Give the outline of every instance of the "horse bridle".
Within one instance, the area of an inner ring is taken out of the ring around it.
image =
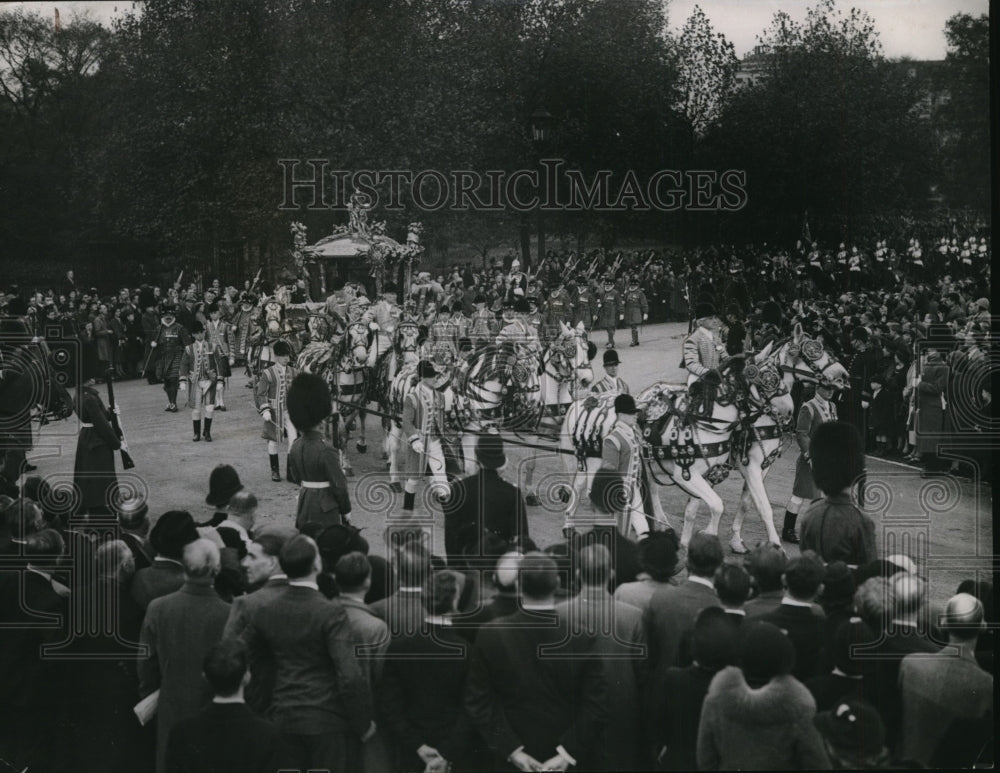
[[[793,363],[801,360],[809,370],[800,369],[793,364],[778,363],[778,367],[781,372],[816,380],[821,381],[825,380],[826,371],[840,364],[838,360],[826,351],[823,343],[815,339],[805,337],[799,342],[788,339],[785,356],[792,359]],[[829,362],[821,368],[816,363],[824,354],[828,354]],[[777,348],[785,346],[786,342],[781,342]]]

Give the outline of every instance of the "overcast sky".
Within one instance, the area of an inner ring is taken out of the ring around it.
[[[853,6],[868,12],[874,20],[887,57],[894,58],[907,56],[920,60],[945,58],[946,43],[943,31],[946,20],[955,13],[963,12],[978,16],[989,11],[989,0],[838,0],[838,5],[845,14]],[[768,26],[775,12],[783,9],[799,22],[805,18],[807,8],[816,4],[809,0],[669,0],[668,10],[670,27],[674,32],[679,31],[695,6],[699,4],[717,31],[721,32],[734,44],[737,55],[741,57],[753,48],[757,36]],[[58,8],[65,22],[75,13],[85,13],[103,23],[134,6],[130,0],[111,0],[96,2],[91,0],[74,2],[12,2],[3,5],[26,7],[51,17],[53,8]]]

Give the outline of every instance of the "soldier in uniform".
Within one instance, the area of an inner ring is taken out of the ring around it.
[[[614,335],[618,322],[624,318],[621,295],[616,288],[612,276],[606,276],[604,282],[604,288],[598,303],[596,326],[605,329],[607,334],[607,340],[606,349],[615,349]]]
[[[287,397],[288,416],[295,427],[301,434],[292,444],[288,457],[289,479],[300,486],[297,503],[295,527],[301,531],[308,523],[319,523],[325,527],[344,523],[351,510],[346,478],[340,464],[340,453],[325,440],[319,426],[332,412],[332,401],[328,386],[322,378],[314,374],[300,373],[292,381]]]
[[[278,448],[283,432],[287,435],[289,444],[293,443],[298,434],[288,416],[287,409],[287,394],[292,380],[296,374],[295,368],[289,365],[291,354],[291,347],[287,342],[279,340],[274,345],[274,364],[262,371],[254,389],[255,402],[258,410],[264,421],[262,436],[267,442],[272,481],[281,482]]]
[[[404,398],[401,422],[402,434],[408,444],[403,467],[405,474],[403,511],[410,511],[414,509],[417,481],[429,469],[432,480],[431,485],[439,499],[447,498],[450,489],[446,474],[446,467],[442,438],[446,424],[447,396],[437,389],[436,380],[439,374],[432,361],[425,359],[418,363],[417,374],[420,381]]]
[[[161,309],[161,324],[156,337],[151,346],[157,351],[157,378],[163,382],[168,401],[166,412],[179,412],[176,403],[179,384],[179,371],[184,348],[191,340],[189,332],[176,321],[176,305],[166,302]]]
[[[573,303],[564,283],[559,282],[547,299],[545,306],[545,324],[549,330],[554,331],[559,330],[560,323],[572,324],[573,314]]]
[[[206,442],[212,442],[211,429],[219,374],[218,357],[206,339],[204,326],[196,320],[192,325],[193,342],[185,347],[180,366],[180,389],[189,391],[187,405],[192,410],[193,442],[199,442],[202,438],[202,414],[204,410],[204,438]]]
[[[231,338],[230,323],[222,319],[222,310],[218,303],[213,303],[207,308],[209,320],[205,325],[206,338],[211,352],[215,355],[217,368],[217,381],[215,395],[214,409],[225,412],[224,393],[227,380],[231,375],[231,367],[234,363],[234,358],[231,352],[230,343]]]
[[[228,329],[228,349],[235,362],[248,366],[248,361],[251,337],[256,330],[255,324],[257,299],[252,293],[245,292],[240,295],[239,306]]]
[[[494,340],[498,330],[495,314],[487,308],[486,297],[481,293],[474,297],[474,310],[471,316],[468,335],[475,347],[485,344]]]
[[[648,319],[648,303],[645,293],[639,287],[639,280],[633,276],[628,283],[628,288],[624,298],[624,310],[625,322],[630,326],[632,339],[630,346],[639,347],[638,327]]]
[[[78,512],[94,515],[109,514],[116,495],[118,485],[115,467],[114,453],[123,447],[109,420],[109,412],[97,391],[92,387],[80,386],[77,391],[77,411],[80,421],[80,428],[74,466],[74,487],[79,497]]]
[[[621,480],[622,488],[619,492],[610,492],[610,508],[615,514],[617,528],[622,535],[640,540],[649,534],[649,524],[644,507],[644,477],[641,454],[642,440],[637,424],[637,409],[634,398],[626,394],[619,394],[614,401],[616,420],[611,431],[603,442],[601,467],[596,476],[591,496],[601,498],[603,493],[600,481]]]
[[[596,314],[595,310],[596,306],[595,293],[593,288],[587,279],[582,279],[578,284],[571,284],[567,287],[570,293],[576,293],[574,298],[571,294],[572,302],[572,323],[574,327],[581,321],[588,333],[594,323]]]
[[[630,390],[626,382],[617,374],[620,363],[618,354],[614,349],[605,351],[603,358],[603,364],[605,371],[605,375],[594,383],[591,388],[591,393],[598,394],[609,392],[629,394]]]
[[[822,496],[814,483],[809,450],[812,437],[817,428],[824,423],[838,420],[836,407],[832,400],[835,389],[834,383],[824,379],[816,387],[815,397],[802,404],[798,414],[796,430],[796,438],[800,451],[796,466],[792,495],[787,505],[781,537],[783,541],[798,545],[799,540],[795,532],[796,521],[802,506]]]
[[[151,287],[144,286],[140,288],[139,299],[139,305],[143,309],[140,322],[144,338],[144,347],[143,360],[145,367],[144,375],[150,385],[157,382],[155,363],[152,369],[149,365],[153,348],[152,344],[156,339],[160,326],[160,318],[156,310],[156,298]]]

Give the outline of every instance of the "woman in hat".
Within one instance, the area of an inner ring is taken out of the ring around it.
[[[930,326],[924,348],[923,364],[915,379],[915,416],[916,452],[930,469],[936,469],[942,465],[937,456],[937,446],[943,435],[949,431],[949,399],[948,390],[950,369],[942,355],[951,349],[954,339],[949,328],[943,325]]]
[[[288,474],[291,481],[300,485],[296,511],[296,528],[302,530],[307,523],[319,523],[326,526],[343,524],[351,510],[346,478],[340,465],[340,453],[325,440],[319,426],[332,412],[332,402],[328,386],[322,378],[314,374],[302,373],[294,377],[289,389],[287,401],[289,419],[301,434],[293,443],[288,455]]]

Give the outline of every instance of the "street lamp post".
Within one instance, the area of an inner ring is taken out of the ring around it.
[[[552,115],[546,110],[539,108],[531,115],[531,129],[532,143],[535,150],[535,156],[536,164],[539,168],[539,191],[541,191],[545,183],[544,172],[540,167],[541,158],[548,142],[551,128],[554,120]],[[540,267],[545,259],[545,237],[543,213],[540,201],[536,216],[537,220],[537,258],[536,267]],[[527,255],[530,261],[530,249],[527,249]],[[525,272],[529,267],[525,265]],[[544,195],[539,197],[544,200]]]

